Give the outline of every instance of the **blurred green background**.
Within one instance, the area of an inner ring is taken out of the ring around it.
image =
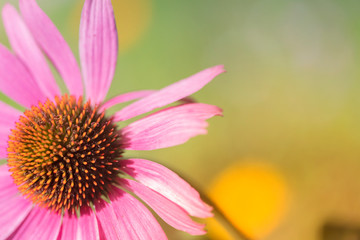
[[[214,198],[226,198],[227,193],[219,195],[212,189],[221,173],[236,166],[263,164],[271,167],[281,179],[282,204],[274,210],[281,212],[278,217],[274,212],[268,217],[271,227],[263,234],[255,235],[261,239],[276,240],[360,239],[357,233],[360,222],[360,70],[360,0],[227,0],[185,0],[179,1],[157,0],[113,0],[119,31],[120,47],[117,71],[108,98],[124,92],[143,89],[158,89],[213,65],[224,64],[227,70],[226,74],[221,75],[194,96],[199,101],[220,106],[224,109],[224,117],[210,119],[209,135],[196,137],[184,145],[150,152],[128,152],[127,156],[142,157],[162,163],[186,177],[196,186],[204,191],[211,192]],[[39,4],[55,23],[77,55],[78,29],[82,0],[38,0]],[[219,207],[231,216],[236,207],[242,208],[242,199],[252,199],[268,189],[267,183],[254,186],[251,191],[242,188],[243,184],[237,184],[236,178],[227,181],[231,188],[227,192],[234,205],[222,204],[223,199],[218,200]],[[169,239],[228,239],[224,236],[211,234],[200,237],[192,237],[169,229]],[[255,218],[263,215],[255,206],[249,213],[232,216],[233,221],[246,221],[247,217]],[[280,192],[270,192],[259,204],[272,209],[271,199],[275,199]],[[0,41],[8,46],[7,38],[1,25],[0,30]],[[17,4],[16,0],[10,1],[0,0],[1,6],[6,2]],[[329,227],[334,222],[340,229]],[[238,198],[232,197],[235,192]],[[250,180],[248,186],[253,186]]]

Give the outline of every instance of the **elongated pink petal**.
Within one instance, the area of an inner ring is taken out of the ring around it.
[[[221,115],[222,111],[217,107],[212,105],[197,103],[190,103],[168,108],[148,116],[132,123],[121,130],[124,138],[124,148],[132,150],[150,150],[174,146],[185,142],[192,137],[202,134],[206,134],[207,123],[205,120],[216,115]]]
[[[22,222],[26,217],[32,209],[32,205],[29,201],[18,195],[17,186],[13,182],[12,178],[9,173],[7,165],[2,165],[0,168],[0,230],[0,239],[7,239],[16,229]]]
[[[197,217],[204,218],[213,216],[211,212],[212,208],[202,201],[198,192],[175,173],[163,166],[154,162],[142,159],[130,159],[120,161],[123,165],[122,170],[137,180],[141,183],[164,196],[180,206],[191,215]]]
[[[121,179],[119,178],[118,182],[124,187],[138,196],[142,200],[146,203],[167,223],[176,229],[181,230],[193,235],[201,235],[206,233],[203,229],[205,225],[194,222],[189,216],[187,212],[178,205],[173,202],[160,194],[141,184],[135,181],[127,179]]]
[[[36,41],[48,56],[55,66],[64,80],[71,95],[73,95],[77,97],[83,95],[83,88],[82,84],[81,73],[75,58],[70,48],[56,27],[45,13],[41,9],[37,4],[35,0],[20,0],[19,3],[21,12],[25,21]]]
[[[117,96],[107,101],[103,104],[101,105],[100,110],[101,111],[103,111],[117,104],[118,104],[133,100],[147,96],[155,92],[154,90],[144,90],[140,91],[136,91],[123,94]]]
[[[3,93],[19,103],[24,106],[29,108],[31,105],[36,104],[40,101],[46,100],[46,96],[44,95],[28,70],[22,62],[18,57],[14,55],[7,49],[4,46],[0,45],[0,89]]]
[[[186,97],[198,91],[215,77],[219,74],[225,71],[222,65],[219,65],[202,71],[188,78],[182,80],[166,87],[146,97],[141,99],[136,102],[131,104],[124,108],[120,111],[115,114],[114,121],[123,121],[145,113],[157,108],[162,107]]]
[[[98,225],[94,212],[89,208],[86,209],[82,209],[80,217],[78,221],[79,221],[78,236],[80,236],[79,239],[88,240],[100,240],[99,231]]]
[[[112,79],[114,75],[116,65],[118,49],[117,31],[112,6],[110,0],[85,0],[80,23],[80,29],[79,50],[86,90],[87,98],[90,99],[94,103],[100,103],[105,97],[111,84]]]
[[[81,239],[79,238],[78,237],[78,220],[76,215],[69,215],[66,211],[63,217],[61,232],[60,231],[58,239],[64,240],[75,239]]]
[[[14,233],[11,237],[11,239],[27,239],[48,240],[56,240],[59,234],[61,223],[61,215],[52,212],[47,209],[35,206],[27,217],[24,221]]]
[[[119,189],[113,188],[113,192],[110,195],[111,204],[103,202],[98,204],[96,212],[98,219],[106,237],[106,239],[112,240],[123,239],[133,239],[150,240],[154,239],[158,240],[167,239],[165,234],[157,221],[146,207],[129,194]]]
[[[118,220],[116,216],[112,205],[105,202],[99,202],[95,204],[96,210],[96,216],[98,220],[99,228],[101,228],[104,233],[104,236],[106,236],[106,240],[128,239],[132,239],[127,236],[126,232],[125,232],[121,230],[125,227],[122,225],[128,224],[130,223],[126,223],[120,219]]]
[[[11,197],[8,196],[0,198],[1,202],[0,203],[0,212],[1,216],[0,221],[0,239],[7,239],[19,226],[22,222],[28,215],[32,208],[32,204],[28,201],[19,196],[15,195]]]
[[[18,57],[24,62],[42,91],[49,99],[53,99],[55,95],[62,95],[59,89],[48,65],[41,51],[32,36],[27,27],[15,8],[12,5],[8,4],[4,6],[2,13],[5,28],[10,42],[13,49]]]
[[[155,92],[155,90],[143,90],[141,91],[136,91],[123,94],[117,96],[107,101],[103,104],[100,106],[99,110],[102,111],[103,111],[112,107],[118,104],[145,97]],[[182,99],[179,100],[182,101],[184,103],[192,103],[196,102],[195,100],[190,97],[186,97]]]

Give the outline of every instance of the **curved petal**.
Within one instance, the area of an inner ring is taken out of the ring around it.
[[[35,206],[25,220],[13,234],[10,239],[26,239],[49,240],[56,240],[59,234],[60,229],[61,225],[61,215],[52,212],[44,208],[39,207]]]
[[[85,208],[87,209],[82,209],[80,217],[78,221],[79,221],[78,236],[80,236],[79,239],[88,240],[98,240],[100,239],[99,234],[99,230],[97,221],[94,212],[89,208]]]
[[[114,121],[123,121],[145,113],[157,108],[162,107],[186,97],[198,91],[215,77],[219,74],[225,71],[222,65],[219,65],[202,71],[190,77],[177,82],[162,89],[129,105],[121,110],[115,114]]]
[[[132,192],[138,196],[142,200],[146,203],[167,223],[173,227],[179,230],[184,231],[190,234],[195,235],[202,235],[206,233],[203,229],[205,225],[194,222],[189,216],[181,207],[160,194],[141,184],[135,181],[127,179],[120,179],[120,177],[118,181],[121,186]]]
[[[86,90],[87,98],[91,100],[94,104],[100,103],[105,97],[111,84],[114,74],[116,65],[118,49],[117,32],[112,6],[110,0],[85,0],[80,23],[80,29],[79,50],[83,74]]]
[[[83,95],[83,88],[82,84],[81,73],[75,58],[70,48],[56,27],[45,13],[41,9],[37,4],[35,0],[20,0],[19,3],[21,12],[25,21],[36,41],[48,56],[55,66],[64,80],[71,95],[78,97]]]
[[[206,128],[208,124],[205,120],[216,115],[221,115],[222,111],[220,108],[212,105],[197,103],[190,103],[168,108],[148,116],[132,123],[122,129],[122,132],[124,140],[123,144],[125,149],[136,150],[151,150],[173,146],[184,143],[192,137],[202,134],[206,134]]]
[[[61,232],[59,234],[60,237],[57,239],[66,240],[74,239],[79,239],[77,233],[78,235],[78,220],[76,216],[77,215],[69,215],[66,211],[63,217]],[[88,238],[83,238],[86,239]]]
[[[164,196],[180,206],[191,215],[197,217],[204,218],[213,216],[211,212],[212,208],[201,200],[199,193],[175,173],[160,164],[150,161],[142,159],[130,159],[120,161],[123,165],[122,170],[134,178],[141,183]]]
[[[32,208],[32,203],[22,197],[17,195],[18,193],[17,186],[14,184],[9,171],[7,165],[2,165],[0,168],[0,217],[0,239],[7,239],[16,229],[28,215]]]
[[[7,49],[4,46],[0,45],[0,91],[11,98],[16,101],[20,104],[28,108],[40,101],[44,102],[46,100],[46,96],[44,95],[28,70],[17,56],[14,55]]]
[[[11,4],[6,4],[3,9],[2,13],[5,29],[12,47],[16,54],[27,66],[27,67],[34,77],[34,78],[42,91],[49,99],[53,99],[57,95],[61,95],[61,93],[54,78],[48,65],[41,51],[32,36],[27,27],[15,8]]]
[[[144,90],[140,91],[136,91],[123,94],[117,96],[107,101],[103,104],[101,106],[99,110],[102,111],[103,111],[114,106],[114,105],[137,99],[140,98],[142,98],[151,94],[155,92],[154,90]]]
[[[113,192],[110,196],[111,203],[110,204],[103,202],[98,204],[96,214],[107,239],[136,239],[149,240],[156,239],[158,240],[167,239],[165,234],[157,221],[146,207],[129,194],[119,189],[113,188]]]

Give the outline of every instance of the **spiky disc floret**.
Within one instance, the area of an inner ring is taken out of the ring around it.
[[[97,107],[92,107],[89,102],[83,104],[82,98],[69,97],[65,96],[55,99],[55,103],[49,100],[44,103],[27,110],[17,123],[9,137],[8,164],[14,180],[20,191],[35,203],[53,210],[58,211],[65,209],[72,212],[97,200],[108,191],[110,185],[114,182],[119,170],[119,159],[122,153],[121,146],[121,137],[115,124],[102,113],[97,112]]]

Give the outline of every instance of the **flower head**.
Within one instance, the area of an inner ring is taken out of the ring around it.
[[[193,221],[190,216],[203,218],[211,216],[211,207],[204,203],[197,192],[191,186],[170,170],[152,161],[141,159],[125,159],[122,155],[125,150],[151,150],[182,144],[192,137],[206,133],[207,119],[216,115],[221,115],[221,108],[211,105],[182,100],[200,89],[216,76],[224,71],[222,66],[215,66],[157,91],[147,90],[126,93],[104,102],[104,100],[113,79],[117,57],[117,33],[110,0],[85,0],[80,25],[80,41],[79,46],[81,71],[69,47],[55,26],[34,0],[19,0],[21,15],[13,6],[6,4],[2,12],[3,20],[13,53],[0,44],[0,91],[27,109],[23,113],[0,101],[0,158],[7,158],[7,164],[0,167],[0,238],[31,239],[167,239],[159,224],[149,210],[132,195],[137,196],[167,223],[177,229],[196,235],[205,233],[202,224]],[[69,93],[62,93],[54,78],[43,53],[49,58],[58,71],[65,83]],[[118,123],[163,107],[164,108],[131,123],[120,129]],[[111,116],[106,115],[107,109],[117,104],[136,100]],[[166,106],[179,101],[178,105]]]

